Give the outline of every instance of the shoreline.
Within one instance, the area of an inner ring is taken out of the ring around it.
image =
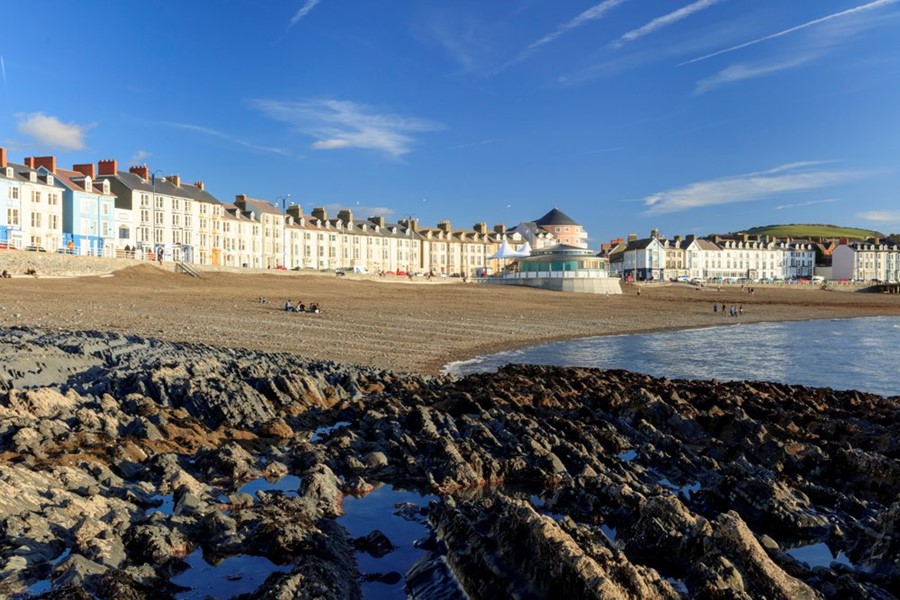
[[[294,354],[306,360],[326,360],[401,372],[439,374],[445,365],[483,355],[547,343],[599,336],[639,334],[732,324],[900,315],[900,295],[855,293],[813,289],[757,288],[753,296],[735,289],[705,290],[675,286],[642,286],[640,297],[633,286],[626,284],[620,297],[554,292],[519,287],[453,283],[438,284],[382,281],[299,273],[246,273],[205,272],[197,279],[149,264],[114,271],[112,276],[97,275],[63,279],[40,278],[0,281],[0,326],[26,326],[51,331],[106,331],[176,342],[200,343]],[[284,313],[285,301],[319,302],[324,310],[319,315]],[[712,304],[744,305],[744,315],[734,318],[712,313]]]

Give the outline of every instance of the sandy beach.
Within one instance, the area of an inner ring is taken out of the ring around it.
[[[738,287],[705,288],[677,285],[643,286],[639,297],[635,286],[625,285],[621,297],[562,293],[522,288],[464,283],[457,280],[411,283],[401,278],[371,279],[285,272],[241,274],[210,272],[197,279],[151,265],[139,265],[102,276],[59,278],[17,278],[0,282],[0,323],[4,326],[32,326],[51,331],[101,330],[157,338],[299,354],[308,359],[328,360],[402,371],[437,373],[445,363],[505,349],[570,338],[750,322],[900,315],[900,295],[854,293],[811,289],[806,286],[758,287],[752,296]],[[322,314],[285,314],[284,301],[320,302]],[[712,312],[713,303],[744,307],[743,317],[733,318]]]

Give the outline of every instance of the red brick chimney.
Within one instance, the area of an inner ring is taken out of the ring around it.
[[[34,157],[26,158],[26,164],[33,169],[37,169],[41,167],[45,168],[53,174],[56,174],[56,160],[55,156],[46,156],[42,157]],[[32,163],[28,164],[29,159]]]
[[[72,169],[92,179],[96,179],[96,171],[94,163],[88,163],[86,164],[79,164],[73,165]]]
[[[0,148],[0,168],[6,169],[7,165],[7,152],[5,148],[1,147]]]
[[[117,175],[117,161],[113,159],[108,160],[100,160],[98,164],[99,175]]]
[[[133,166],[129,168],[129,172],[133,174],[137,175],[146,181],[150,179],[149,169],[147,165],[142,165],[138,166]]]

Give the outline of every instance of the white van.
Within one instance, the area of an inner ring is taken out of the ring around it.
[[[811,281],[813,283],[824,283],[825,279],[824,277],[819,275],[814,275],[816,276],[812,276]]]

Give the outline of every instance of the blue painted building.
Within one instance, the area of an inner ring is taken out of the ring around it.
[[[115,197],[111,192],[108,180],[97,179],[94,164],[86,165],[74,165],[72,170],[58,168],[52,169],[56,184],[63,192],[63,217],[62,221],[63,247],[67,252],[82,255],[114,257],[116,253],[115,234]],[[40,169],[50,172],[47,166],[40,166]]]

